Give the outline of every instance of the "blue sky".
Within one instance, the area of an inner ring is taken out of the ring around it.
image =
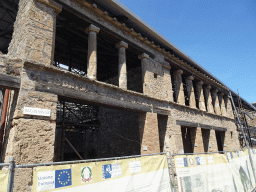
[[[256,101],[256,0],[213,0],[209,1],[205,0],[118,0],[145,21],[169,40],[181,50],[219,79],[236,93],[238,88],[241,97],[251,103]]]

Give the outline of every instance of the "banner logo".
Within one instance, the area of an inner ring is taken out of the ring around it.
[[[38,172],[37,177],[37,191],[45,191],[62,187],[72,186],[72,180],[71,169],[63,169],[61,170]]]
[[[83,183],[89,182],[92,181],[92,171],[91,167],[87,166],[89,167],[85,167],[81,168],[81,179]]]
[[[117,164],[110,164],[102,165],[102,169],[103,177],[104,179],[108,179],[116,177],[122,176],[121,166],[120,163],[115,163]]]
[[[56,170],[55,173],[55,180],[56,180],[55,184],[55,188],[65,187],[67,186],[71,186],[72,183],[71,178],[71,169],[65,169],[63,170]]]

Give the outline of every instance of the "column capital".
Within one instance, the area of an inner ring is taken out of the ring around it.
[[[37,0],[40,2],[45,4],[54,9],[55,13],[58,14],[62,11],[62,6],[54,1],[52,0]]]
[[[212,92],[216,92],[217,94],[218,90],[219,89],[213,89]]]
[[[190,80],[194,80],[194,77],[192,76],[188,76],[187,79]]]
[[[141,59],[145,58],[148,59],[149,57],[149,55],[145,53],[142,54],[138,56],[140,57],[137,58]]]
[[[203,81],[199,81],[195,84],[199,85],[203,85],[204,84]]]
[[[205,88],[210,90],[211,89],[211,85],[205,85]]]
[[[224,96],[224,93],[222,92],[217,93],[222,96]]]
[[[94,33],[99,33],[100,29],[101,28],[96,27],[95,25],[91,24],[90,26],[86,28],[86,32],[89,33],[91,31],[96,32]]]
[[[179,69],[174,72],[178,73],[183,74],[183,70]]]
[[[166,61],[163,61],[162,66],[168,69],[172,69],[171,68],[170,64]]]
[[[124,47],[126,50],[128,48],[128,44],[123,41],[121,41],[116,44],[116,48]]]
[[[230,95],[228,95],[224,94],[224,99],[227,99],[225,98],[230,99],[231,99]]]

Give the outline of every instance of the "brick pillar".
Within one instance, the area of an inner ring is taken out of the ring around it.
[[[13,117],[10,119],[12,128],[8,132],[7,145],[4,155],[4,161],[8,162],[10,156],[13,156],[16,164],[28,164],[48,162],[52,162],[54,159],[55,137],[56,129],[56,109],[58,100],[57,95],[35,91],[35,83],[33,80],[33,72],[23,66],[21,77],[21,84]],[[19,4],[19,10],[14,29],[14,34],[9,51],[9,55],[25,60],[29,59],[31,63],[36,62],[41,62],[49,65],[52,61],[54,48],[55,28],[55,24],[56,14],[61,10],[61,6],[51,0],[21,0]],[[32,185],[32,169],[15,169],[14,186],[14,191],[31,191]],[[29,115],[24,115],[23,112],[24,107],[29,107],[47,109],[51,110],[51,115],[48,117]]]
[[[174,89],[175,87],[174,95],[177,103],[184,105],[185,105],[185,99],[183,87],[182,77],[183,71],[181,70],[177,70],[175,71],[174,72],[174,83],[175,85]]]
[[[197,127],[199,128],[194,128],[190,129],[194,131],[191,131],[191,137],[193,152],[195,153],[199,153],[204,152],[204,148],[202,136],[201,128]]]
[[[97,33],[99,33],[100,29],[97,27],[91,24],[85,31],[89,33],[88,42],[88,50],[87,67],[87,77],[91,79],[96,80],[97,78]]]
[[[53,63],[55,45],[56,25],[56,15],[61,12],[62,8],[59,4],[51,0],[20,0],[19,4],[19,8],[14,26],[13,37],[9,46],[8,55],[12,57],[20,58],[20,59],[33,61],[43,63],[49,65]]]
[[[222,116],[227,116],[227,114],[224,100],[223,95],[224,97],[224,93],[220,92],[218,93],[218,97],[220,105],[220,109]]]
[[[127,90],[127,75],[126,58],[126,49],[128,48],[128,44],[122,41],[120,41],[117,45],[116,43],[116,48],[118,48],[118,71],[119,83],[119,87],[124,89]]]
[[[196,93],[198,97],[198,105],[200,110],[205,111],[206,111],[205,102],[203,93],[203,89],[202,87],[203,83],[202,81],[198,81],[196,84]]]
[[[211,128],[210,133],[209,146],[208,151],[211,152],[217,152],[218,150],[217,142],[216,137],[215,131],[216,130],[212,129]]]
[[[191,82],[195,79],[194,78],[193,76],[189,76],[186,78],[187,92],[189,100],[189,106],[193,108],[196,108],[196,103],[194,91],[193,82]]]
[[[163,65],[163,69],[162,67],[164,75],[163,78],[163,88],[166,92],[166,100],[169,101],[173,101],[172,83],[170,71],[171,67],[168,62],[164,62]]]
[[[148,58],[149,60],[149,55],[148,55],[144,53],[138,57],[140,58],[138,59],[141,59],[142,75],[143,89],[143,93],[146,95],[150,95],[151,93],[150,86],[149,67]]]
[[[160,151],[159,135],[158,124],[157,114],[156,113],[152,113],[146,112],[148,113],[140,113],[139,116],[139,128],[140,136],[141,150],[141,154],[159,153]]]
[[[218,91],[219,90],[216,89],[212,90],[212,97],[213,103],[212,101],[215,112],[215,114],[220,115],[221,115],[220,107],[219,104],[219,100],[217,95]]]
[[[214,113],[214,111],[212,103],[212,99],[210,91],[211,87],[210,85],[207,85],[202,88],[204,88],[204,92],[205,102],[207,107],[207,111],[210,113]]]
[[[231,100],[230,96],[225,95],[224,98],[225,108],[226,106],[227,117],[234,119],[233,109],[232,106],[231,102],[230,98]]]

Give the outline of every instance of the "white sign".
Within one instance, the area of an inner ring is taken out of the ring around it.
[[[131,161],[133,162],[129,162],[129,169],[131,174],[137,173],[141,172],[141,162],[139,161]]]
[[[50,190],[55,188],[55,171],[47,171],[43,172],[38,172],[37,177],[38,177],[37,182],[37,191],[41,191]]]
[[[210,164],[213,164],[214,163],[214,159],[213,156],[207,156],[208,160],[209,165]]]
[[[47,109],[36,108],[28,107],[24,107],[23,114],[30,115],[42,116],[46,116],[50,117],[51,115],[51,110]]]

